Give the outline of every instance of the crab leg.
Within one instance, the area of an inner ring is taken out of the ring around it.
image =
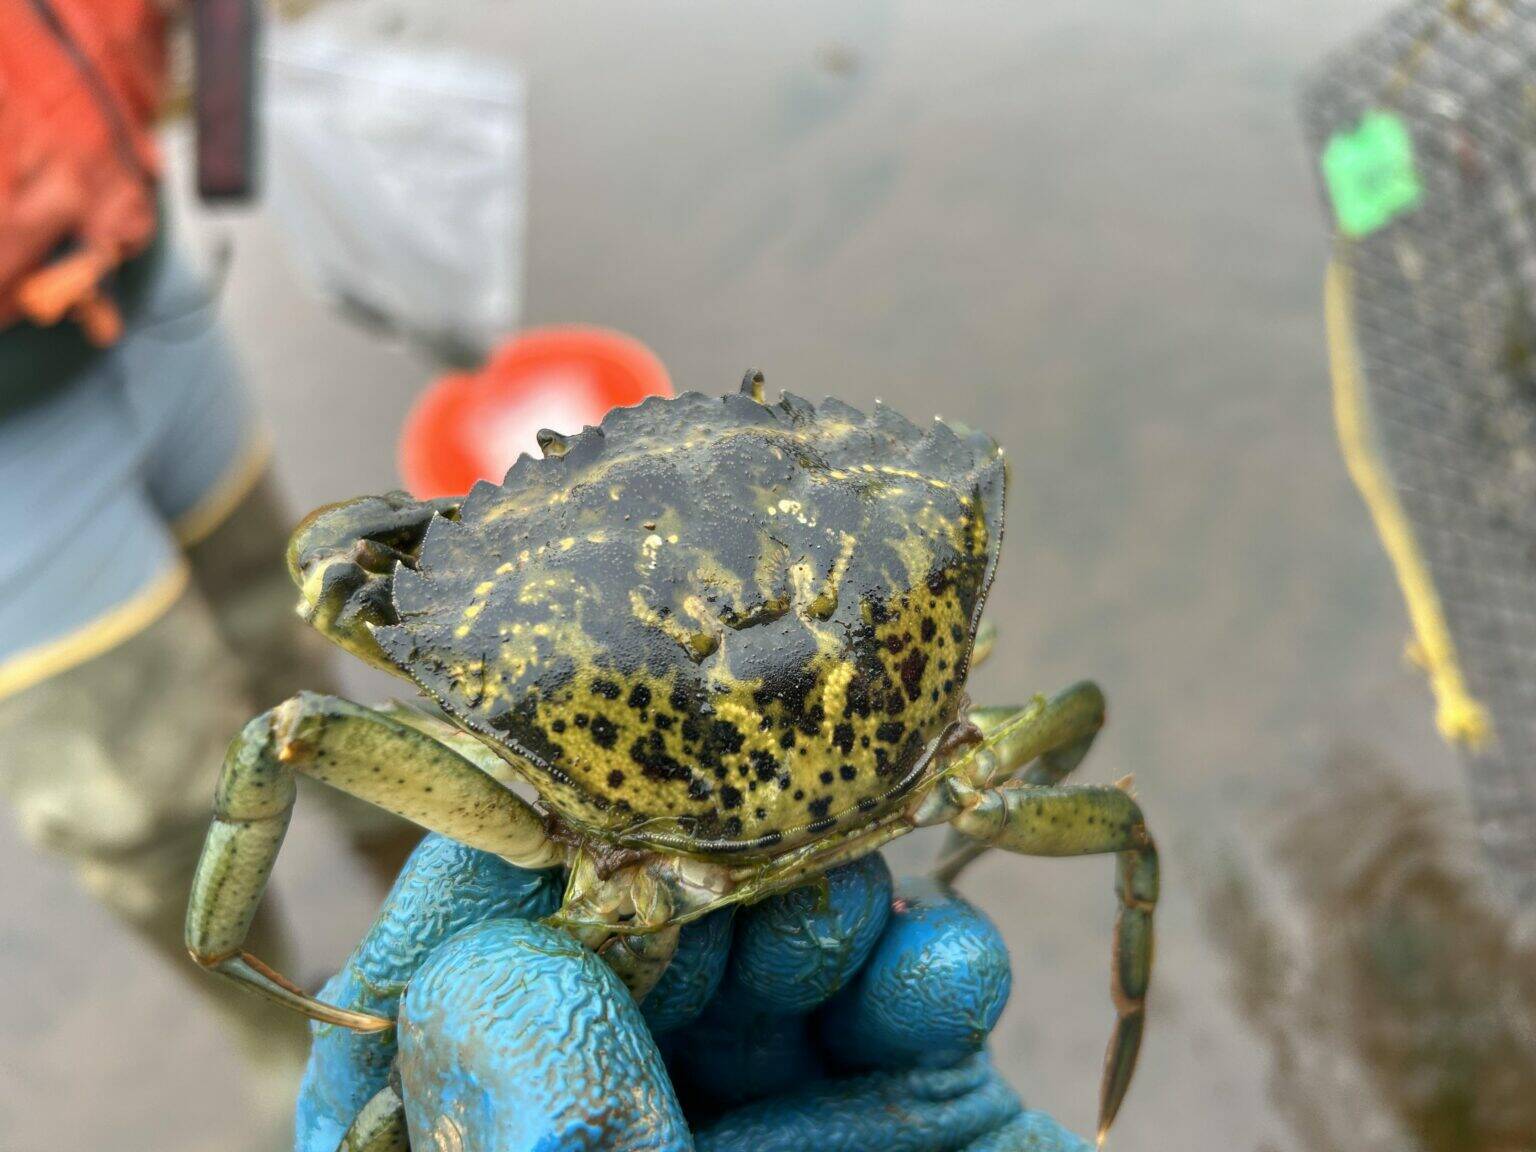
[[[337,1148],[337,1152],[410,1152],[410,1147],[403,1101],[393,1086],[386,1086],[368,1100],[349,1126]]]
[[[1098,1138],[1101,1145],[1118,1111],[1134,1071],[1144,1024],[1144,1003],[1153,960],[1153,912],[1158,896],[1159,870],[1156,850],[1138,805],[1128,791],[1116,786],[1088,785],[1037,786],[1024,781],[1013,781],[979,791],[952,822],[955,829],[992,846],[1027,855],[1066,856],[1116,852],[1119,856],[1116,890],[1119,901],[1115,932],[1111,988],[1118,1019],[1107,1051],[1101,1089]]]
[[[1083,761],[1105,720],[1105,700],[1096,684],[1085,681],[1071,686],[1048,701],[1040,697],[1024,708],[992,707],[973,709],[967,718],[981,730],[984,740],[961,771],[976,788],[999,784],[1028,765],[1022,779],[1029,784],[1049,785],[1060,782]],[[938,882],[950,886],[970,862],[985,853],[990,846],[951,829],[932,874]]]
[[[186,924],[186,946],[200,964],[316,1019],[364,1031],[380,1030],[394,1023],[383,1017],[341,1009],[318,1001],[242,948],[285,835],[295,797],[295,771],[309,775],[421,825],[526,868],[543,868],[562,863],[564,850],[547,838],[540,818],[531,807],[468,760],[418,728],[342,699],[303,692],[250,722],[230,746],[215,792],[215,813],[195,875]]]

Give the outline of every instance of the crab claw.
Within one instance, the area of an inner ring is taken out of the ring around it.
[[[391,598],[393,575],[398,564],[412,565],[428,526],[436,516],[456,516],[459,498],[419,501],[400,491],[381,496],[363,497],[322,507],[303,519],[290,538],[286,555],[290,575],[301,592],[297,614],[330,639],[371,664],[393,671],[372,637],[371,626],[395,622]]]

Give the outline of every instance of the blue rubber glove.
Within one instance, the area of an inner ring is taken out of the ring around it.
[[[564,934],[536,922],[559,904],[560,875],[525,871],[438,837],[428,837],[405,867],[371,932],[322,995],[333,1003],[399,1018],[396,1031],[364,1035],[320,1024],[297,1110],[298,1152],[333,1152],[351,1118],[387,1083],[398,1045],[400,1081],[414,1148],[493,1152],[1002,1152],[1086,1152],[1089,1146],[1041,1114],[1026,1111],[981,1052],[1011,987],[1006,951],[996,929],[978,911],[951,896],[916,884],[893,895],[889,871],[877,855],[835,870],[825,882],[740,910],[719,912],[684,928],[677,957],[640,1007],[605,964]]]

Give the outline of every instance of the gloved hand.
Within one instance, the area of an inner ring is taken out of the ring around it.
[[[562,884],[558,872],[532,873],[433,835],[425,840],[403,870],[374,927],[322,996],[345,1006],[399,1018],[397,1030],[367,1035],[319,1024],[297,1111],[297,1152],[333,1152],[351,1119],[387,1082],[398,1044],[399,1080],[415,1152],[586,1152],[1085,1152],[1090,1146],[1042,1114],[1026,1111],[980,1050],[1007,1000],[1011,979],[1004,944],[993,925],[968,904],[928,886],[912,885],[895,893],[884,860],[874,855],[833,871],[825,881],[738,911],[725,909],[684,928],[678,955],[640,1007],[603,962],[562,932],[535,922],[558,905]]]

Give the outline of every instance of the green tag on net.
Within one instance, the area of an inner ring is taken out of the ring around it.
[[[1414,167],[1412,138],[1403,120],[1390,112],[1375,110],[1364,115],[1353,132],[1339,131],[1330,138],[1321,157],[1322,170],[1340,231],[1351,239],[1366,236],[1418,205],[1422,192]]]

